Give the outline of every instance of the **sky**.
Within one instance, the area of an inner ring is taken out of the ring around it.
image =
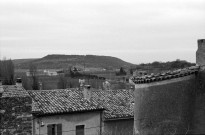
[[[51,54],[65,54],[69,55],[74,54],[85,55],[87,54],[113,56],[134,64],[151,62],[156,61],[170,61],[178,59],[195,62],[195,55],[197,48],[197,39],[205,39],[205,0],[0,0],[0,57],[3,58],[19,59],[24,58],[39,58]]]

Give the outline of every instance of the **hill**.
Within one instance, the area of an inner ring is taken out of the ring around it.
[[[14,65],[18,65],[23,63],[30,62],[36,59],[30,59],[32,58],[28,59],[18,59],[12,60],[14,64]]]
[[[129,63],[122,60],[118,58],[109,56],[105,56],[89,55],[48,55],[44,57],[37,59],[30,59],[14,60],[15,67],[18,69],[28,69],[31,62],[36,65],[40,69],[58,69],[67,68],[70,66],[84,67],[85,66],[87,68],[97,68],[114,69],[122,67],[127,68],[131,67],[129,66],[134,66],[134,64]]]
[[[179,59],[175,61],[161,62],[156,61],[151,63],[144,64],[144,63],[137,65],[130,70],[135,71],[135,70],[142,71],[146,71],[148,73],[158,73],[160,72],[172,70],[185,68],[188,67],[196,65],[194,64],[196,63],[191,63],[184,60],[179,60]]]

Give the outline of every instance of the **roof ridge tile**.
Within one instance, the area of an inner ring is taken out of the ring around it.
[[[195,73],[196,74],[199,70],[199,66],[192,66],[190,67],[181,69],[177,69],[172,71],[163,72],[155,74],[151,73],[150,75],[145,75],[140,77],[138,76],[134,77],[134,76],[129,79],[131,80],[136,84],[149,83],[158,81],[167,80],[175,78],[177,78],[186,76],[191,75]]]

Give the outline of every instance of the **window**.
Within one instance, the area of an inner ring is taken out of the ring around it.
[[[48,135],[62,135],[62,124],[51,124],[47,125],[47,131]]]
[[[84,129],[85,125],[77,125],[76,128],[76,135],[84,135]]]

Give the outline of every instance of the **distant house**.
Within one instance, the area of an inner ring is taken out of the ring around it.
[[[30,71],[26,71],[26,76],[31,76],[31,75]]]
[[[35,75],[40,76],[41,76],[48,75],[42,71],[38,70],[35,74]],[[29,71],[27,71],[26,74],[26,76],[32,76],[32,73]]]
[[[103,89],[106,90],[110,90],[111,85],[106,79],[104,83],[103,81]]]
[[[31,106],[32,102],[31,98],[25,89],[22,87],[21,80],[17,80],[20,81],[15,84],[17,85],[4,85],[0,84],[1,93],[0,98],[0,134],[3,135],[31,135],[32,133],[32,123]]]
[[[37,76],[57,76],[58,74],[56,70],[38,70],[36,73]],[[32,73],[29,71],[27,71],[26,74],[26,76],[32,76]]]
[[[147,75],[147,72],[145,71],[140,70],[136,70],[133,72],[133,76],[142,76]]]
[[[90,89],[88,85],[88,87],[81,90],[79,89],[69,89],[53,90],[29,91],[29,93],[33,99],[33,105],[32,109],[33,119],[33,135],[90,135],[133,135],[133,123],[134,125],[133,111],[134,101],[133,96],[133,92],[128,90],[122,90],[110,91],[112,90],[103,91]]]
[[[44,70],[45,75],[52,76],[57,76],[58,74],[56,70]]]

